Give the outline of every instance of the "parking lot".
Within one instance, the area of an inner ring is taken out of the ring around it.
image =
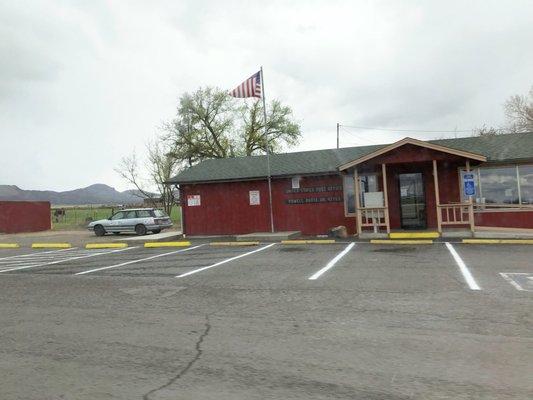
[[[378,245],[367,243],[337,243],[328,245],[264,243],[257,246],[213,246],[206,242],[193,242],[190,247],[153,249],[134,246],[121,249],[1,250],[0,255],[0,371],[3,399],[442,399],[529,399],[533,394],[533,339],[533,246],[511,245],[477,245],[436,243],[432,245]]]

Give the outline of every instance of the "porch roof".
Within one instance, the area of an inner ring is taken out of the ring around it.
[[[271,154],[271,173],[273,177],[301,175],[329,174],[338,172],[340,167],[390,146],[392,144],[381,144],[377,145],[276,154]],[[462,152],[478,157],[486,157],[487,162],[495,163],[533,161],[533,133],[523,133],[493,136],[417,141],[431,145],[441,146],[447,149]],[[216,182],[259,179],[267,177],[266,155],[206,160],[185,170],[167,182],[172,184],[187,183]]]
[[[389,145],[382,147],[349,162],[341,165],[337,168],[341,171],[365,162],[381,155],[383,155],[400,147],[408,144],[457,156],[483,162],[487,161],[487,157],[483,155],[442,145],[437,143],[427,141],[423,141],[407,137]]]

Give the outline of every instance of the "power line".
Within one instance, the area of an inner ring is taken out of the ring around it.
[[[403,132],[409,132],[432,133],[463,133],[472,132],[472,129],[468,130],[426,130],[404,129],[398,129],[382,128],[370,127],[366,127],[347,125],[340,124],[340,127],[353,128],[353,129],[376,130],[384,131]]]
[[[343,127],[345,126],[340,125],[341,130],[347,133],[353,137],[355,137],[358,139],[359,139],[358,134],[353,132],[351,132],[345,128]],[[373,144],[381,144],[376,141],[372,140],[367,137],[363,138],[359,138],[365,142],[369,142]]]

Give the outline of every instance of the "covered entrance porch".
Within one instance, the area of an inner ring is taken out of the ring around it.
[[[471,167],[485,161],[484,156],[409,138],[404,139],[340,166],[339,170],[347,176],[354,179],[355,201],[355,219],[356,233],[360,235],[365,232],[386,233],[401,230],[428,230],[442,233],[444,229],[459,228],[474,231],[474,211],[472,198],[463,196],[461,190],[461,170],[469,171]]]

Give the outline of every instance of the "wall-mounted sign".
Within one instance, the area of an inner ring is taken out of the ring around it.
[[[284,192],[287,194],[296,193],[313,193],[328,192],[341,191],[343,190],[342,185],[334,185],[332,186],[318,186],[314,187],[294,188],[288,189]]]
[[[187,195],[187,204],[189,207],[196,206],[200,206],[201,204],[201,196],[199,195]]]
[[[249,204],[252,205],[260,205],[260,191],[256,190],[252,190],[250,191],[249,192]]]
[[[318,197],[292,197],[285,199],[285,203],[293,205],[302,204],[314,204],[318,203],[339,202],[343,202],[343,197],[333,192],[342,192],[343,190],[342,185],[322,185],[324,186],[301,187],[293,187],[285,191],[286,194],[297,194],[320,193],[329,193],[329,195]]]
[[[464,195],[467,196],[474,196],[476,193],[474,177],[474,173],[468,172],[463,172],[463,185]]]
[[[341,196],[331,196],[327,197],[315,197],[297,198],[285,199],[286,204],[312,204],[319,203],[338,202],[342,202],[343,200]]]

